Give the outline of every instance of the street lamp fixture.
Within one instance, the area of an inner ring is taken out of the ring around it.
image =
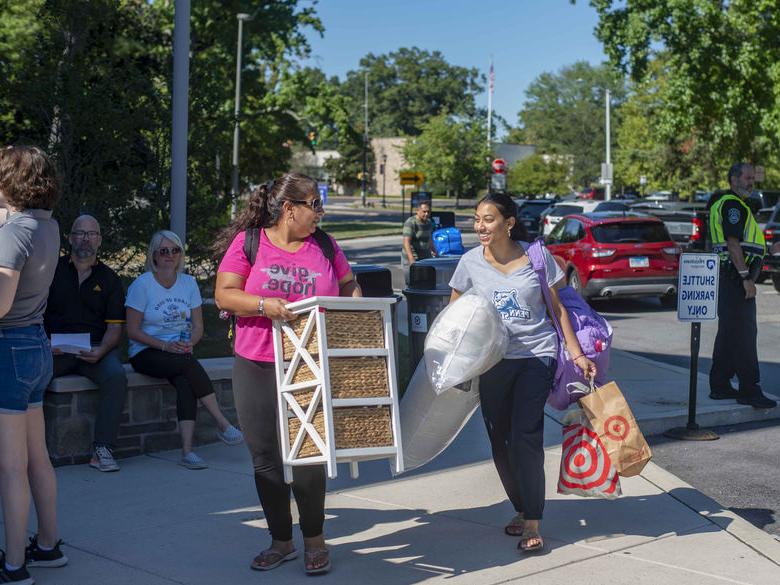
[[[244,13],[238,13],[236,16],[238,23],[237,50],[235,87],[234,112],[234,128],[232,162],[231,203],[231,219],[235,219],[237,212],[237,206],[239,194],[239,146],[240,124],[240,105],[241,83],[242,57],[243,22],[253,20],[254,16]]]

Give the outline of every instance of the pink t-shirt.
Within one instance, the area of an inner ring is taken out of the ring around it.
[[[281,297],[290,302],[316,296],[339,296],[338,281],[347,274],[350,269],[344,253],[332,238],[335,253],[332,266],[314,238],[310,235],[299,250],[293,253],[278,248],[266,238],[265,230],[261,230],[261,236],[255,264],[251,266],[244,252],[245,231],[238,233],[227,250],[218,268],[218,272],[229,272],[238,274],[246,279],[244,289],[247,293],[264,297]],[[238,317],[236,325],[235,352],[248,360],[274,362],[274,353],[271,320],[265,317]]]

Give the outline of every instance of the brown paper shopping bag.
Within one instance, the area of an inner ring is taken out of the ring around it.
[[[605,446],[608,454],[621,476],[629,477],[639,474],[652,456],[650,448],[641,432],[628,404],[616,383],[610,382],[581,398],[579,402],[592,426]]]

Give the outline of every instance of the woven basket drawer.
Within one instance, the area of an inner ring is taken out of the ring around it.
[[[336,436],[336,449],[355,449],[393,446],[393,441],[390,411],[390,407],[368,407],[338,408],[334,409],[334,429]],[[307,435],[296,458],[303,458],[321,455],[313,440]],[[321,437],[325,438],[325,431],[324,416],[321,409],[315,414],[313,425]],[[290,418],[289,423],[290,447],[294,442],[301,425],[300,421],[295,418]]]

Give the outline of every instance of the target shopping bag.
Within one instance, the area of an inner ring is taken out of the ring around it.
[[[615,382],[611,382],[582,397],[578,401],[594,430],[604,445],[609,456],[620,475],[626,477],[638,475],[652,456],[650,448],[641,432],[635,419],[623,395]]]
[[[613,500],[622,494],[618,474],[603,444],[588,422],[581,410],[573,414],[573,422],[563,427],[563,438],[561,462],[557,493],[578,495],[584,497],[598,497]]]

